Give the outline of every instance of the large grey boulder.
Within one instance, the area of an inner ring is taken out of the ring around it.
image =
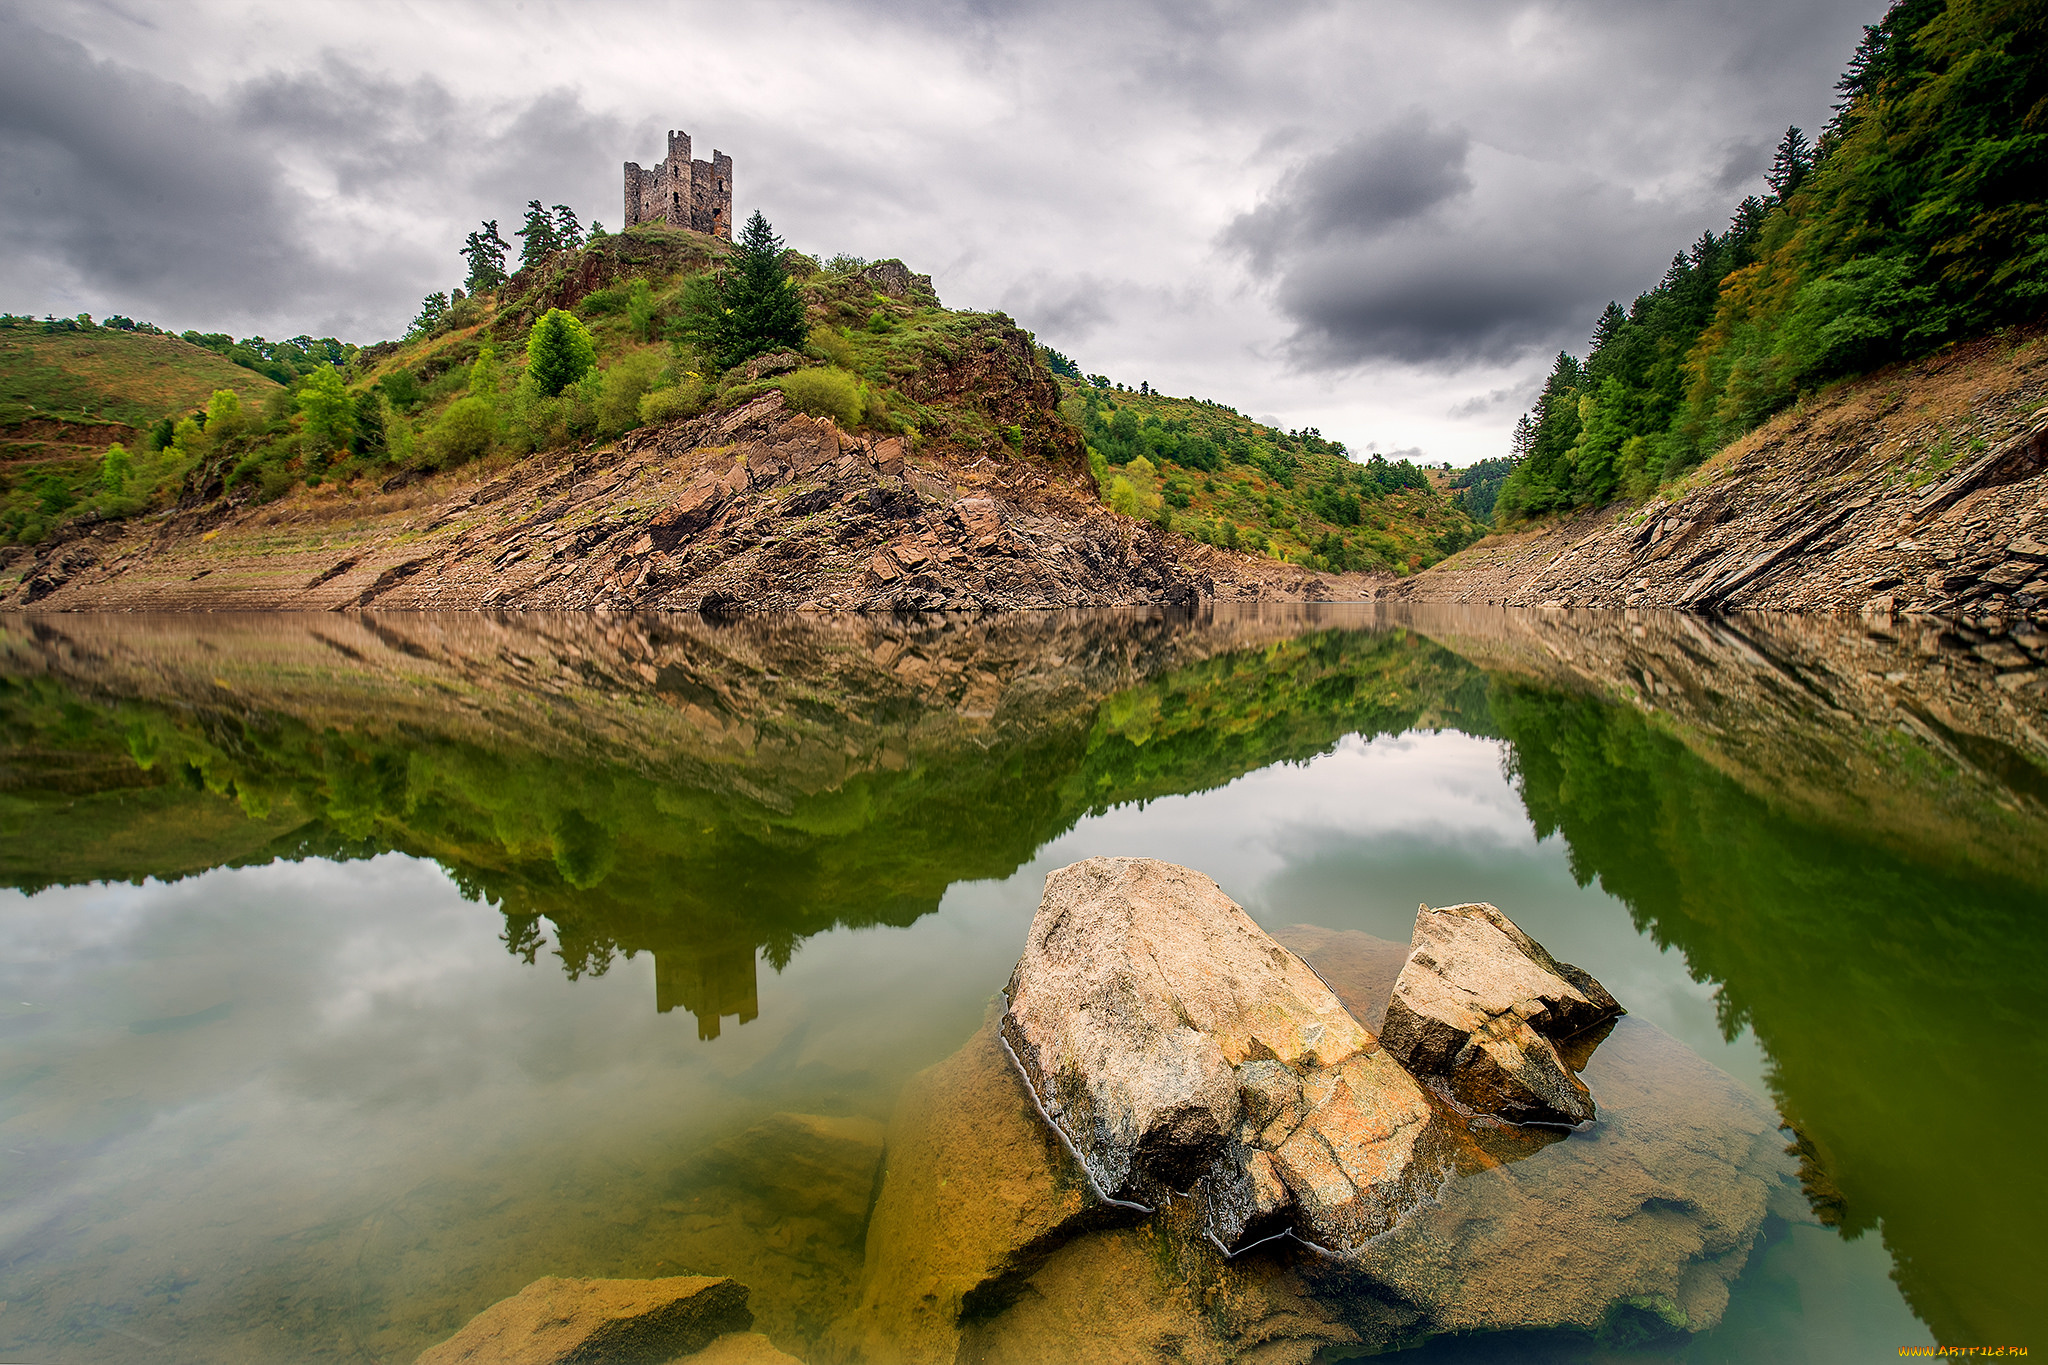
[[[1432,1159],[1429,1106],[1416,1082],[1392,1060],[1306,964],[1260,929],[1211,879],[1187,869],[1150,859],[1094,858],[1053,872],[1009,987],[1001,1034],[1037,1101],[1104,1198],[1150,1206],[1202,1184],[1219,1242],[1230,1248],[1290,1225],[1306,1239],[1340,1254],[1361,1245],[1426,1198],[1442,1175]]]
[[[1418,909],[1411,953],[1395,984],[1381,1034],[1382,1045],[1417,1075],[1442,1079],[1452,1098],[1468,1109],[1520,1123],[1576,1125],[1595,1118],[1595,1101],[1556,1044],[1579,1037],[1625,1012],[1610,994],[1584,970],[1558,961],[1489,903]]]

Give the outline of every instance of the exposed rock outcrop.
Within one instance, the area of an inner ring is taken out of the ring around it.
[[[1290,1362],[1392,1350],[1440,1333],[1547,1329],[1688,1332],[1716,1324],[1768,1210],[1794,1216],[1803,1207],[1769,1107],[1650,1024],[1623,1018],[1586,1069],[1602,1097],[1602,1122],[1593,1129],[1526,1145],[1505,1162],[1469,1146],[1439,1197],[1349,1259],[1322,1257],[1284,1238],[1227,1260],[1211,1244],[1199,1201],[1178,1200],[1150,1217],[1101,1203],[1044,1122],[991,1024],[908,1087],[889,1128],[888,1159],[869,1234],[860,1309],[836,1330],[823,1359],[853,1362],[1039,1361],[1066,1358],[1085,1340],[1092,1359]],[[1341,998],[1369,1001],[1387,990],[1393,946],[1359,935],[1304,928],[1284,932]]]
[[[1153,859],[1095,858],[1052,872],[1009,990],[1002,1034],[1044,1110],[1104,1198],[1157,1205],[1201,1182],[1218,1239],[1230,1247],[1293,1224],[1306,1240],[1347,1252],[1382,1232],[1430,1191],[1437,1175],[1427,1134],[1431,1112],[1418,1087],[1302,961],[1270,938],[1206,876]]]
[[[421,1354],[417,1365],[658,1365],[704,1349],[725,1333],[745,1332],[752,1324],[747,1287],[727,1277],[678,1276],[647,1280],[543,1278],[481,1312],[451,1338]]]
[[[1923,612],[2005,621],[2048,616],[2048,368],[2039,329],[1967,343],[1816,396],[1754,431],[1647,505],[1619,504],[1540,529],[1495,536],[1386,591],[1386,596],[1416,602],[1741,611]]]
[[[1583,970],[1556,960],[1491,904],[1477,903],[1440,908],[1419,907],[1411,954],[1394,987],[1381,1036],[1385,1048],[1416,1074],[1443,1079],[1453,1099],[1469,1109],[1520,1123],[1579,1124],[1595,1118],[1595,1101],[1555,1044],[1580,1036],[1624,1012],[1609,992]]]
[[[1022,433],[1025,449],[991,454],[843,432],[834,423],[790,411],[776,391],[735,410],[635,433],[610,449],[532,457],[491,474],[406,485],[402,474],[379,495],[301,493],[282,506],[219,502],[155,520],[69,525],[0,577],[0,605],[45,610],[134,609],[710,609],[723,616],[787,609],[886,611],[1196,604],[1211,599],[1318,600],[1366,596],[1370,586],[1198,544],[1104,509],[1080,466],[1078,439],[1050,416],[1056,391],[1018,332],[1015,344],[994,344],[935,363],[915,380],[920,401],[983,402],[990,419]],[[1005,364],[1020,375],[990,376]]]

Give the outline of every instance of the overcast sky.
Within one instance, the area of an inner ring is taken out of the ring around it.
[[[904,258],[955,307],[1000,308],[1093,372],[1222,401],[1288,427],[1312,425],[1352,446],[1462,463],[1499,453],[1559,346],[1580,350],[1601,305],[1650,286],[1671,257],[1755,190],[1786,124],[1819,130],[1836,77],[1882,0],[1579,0],[1573,3],[927,4],[372,3],[234,3],[229,0],[0,0],[0,308],[38,314],[123,313],[168,327],[370,341],[399,334],[425,293],[460,282],[463,233],[490,217],[509,235],[532,197],[619,226],[623,161],[657,162],[671,126],[735,158],[735,216],[758,208],[801,250]]]

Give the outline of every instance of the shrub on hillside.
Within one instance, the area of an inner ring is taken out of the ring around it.
[[[660,357],[650,351],[623,357],[609,369],[602,372],[601,389],[594,405],[598,432],[607,439],[615,437],[640,425],[640,405],[642,398],[656,386],[660,376],[661,362]]]
[[[559,309],[549,309],[531,328],[527,348],[527,374],[542,395],[551,399],[596,367],[596,348],[590,334],[574,315]]]
[[[642,425],[653,425],[695,417],[705,410],[711,395],[709,387],[700,381],[689,381],[682,384],[655,389],[643,395],[639,403],[638,414]]]
[[[458,400],[443,412],[422,440],[428,468],[446,468],[479,458],[488,453],[496,437],[496,421],[493,406],[486,400],[474,394]]]
[[[844,430],[856,430],[866,412],[867,405],[859,381],[845,371],[828,367],[802,369],[777,381],[790,407],[812,416],[833,418]]]
[[[110,445],[102,462],[101,471],[101,485],[110,493],[118,495],[124,490],[131,471],[131,459],[124,446],[118,442]]]
[[[207,408],[206,428],[216,441],[230,440],[240,436],[248,426],[247,416],[239,397],[233,390],[221,389],[213,392]]]
[[[355,434],[355,417],[354,410],[339,373],[330,363],[319,367],[305,381],[298,394],[297,403],[306,420],[304,431],[306,442],[312,451],[327,452],[346,447]]]
[[[658,306],[651,287],[645,279],[634,279],[626,296],[625,307],[629,327],[636,338],[642,341],[654,341],[658,325]]]

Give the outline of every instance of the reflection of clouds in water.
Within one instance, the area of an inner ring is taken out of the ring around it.
[[[1453,732],[1413,732],[1366,742],[1355,734],[1304,766],[1262,769],[1220,789],[1107,812],[1048,845],[1021,877],[1035,897],[1046,870],[1092,855],[1160,857],[1204,871],[1269,928],[1304,922],[1407,941],[1417,905],[1491,900],[1554,953],[1595,973],[1636,1015],[1648,1019],[1761,1092],[1765,1057],[1746,1030],[1732,1045],[1723,1039],[1715,1013],[1713,984],[1693,981],[1684,959],[1635,931],[1624,905],[1595,886],[1578,886],[1562,839],[1537,840],[1522,802],[1503,770],[1502,742]]]
[[[1415,732],[1368,741],[1349,735],[1331,752],[1300,766],[1278,766],[1253,773],[1217,790],[1126,807],[1089,819],[1042,851],[1035,865],[1048,868],[1100,853],[1158,857],[1200,869],[1248,906],[1260,905],[1262,885],[1291,866],[1302,841],[1333,837],[1349,841],[1395,836],[1432,844],[1534,845],[1534,837],[1519,799],[1502,775],[1500,742],[1452,732]]]

